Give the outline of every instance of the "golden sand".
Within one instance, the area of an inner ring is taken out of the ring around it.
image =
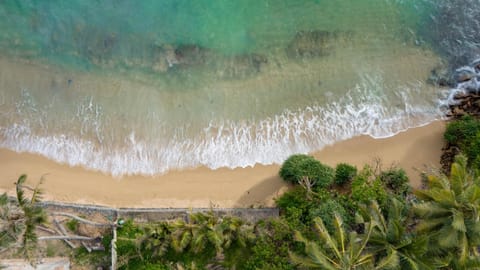
[[[273,200],[288,187],[278,176],[279,165],[263,166],[258,165],[252,168],[225,169],[211,170],[203,167],[189,170],[171,172],[165,175],[152,177],[130,176],[119,179],[100,173],[86,170],[80,167],[73,167],[56,163],[41,156],[27,153],[18,153],[0,148],[0,190],[13,192],[15,180],[22,174],[28,174],[30,183],[35,183],[42,175],[45,179],[43,186],[45,193],[45,199],[66,202],[99,204],[117,207],[169,207],[173,208],[188,207],[232,207],[273,206]],[[365,164],[371,164],[376,158],[380,158],[385,166],[396,163],[406,170],[410,177],[413,186],[418,186],[420,182],[419,171],[427,166],[439,167],[445,122],[437,121],[426,126],[407,130],[389,138],[381,139],[374,139],[368,136],[361,136],[329,146],[313,154],[319,160],[332,166],[340,162],[347,162],[361,167]]]

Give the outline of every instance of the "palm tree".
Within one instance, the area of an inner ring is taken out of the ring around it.
[[[196,225],[189,222],[188,223],[183,220],[177,220],[170,224],[170,230],[172,231],[171,238],[171,244],[173,248],[176,252],[181,252],[185,250],[189,245],[191,241],[194,229],[195,229]]]
[[[428,177],[427,189],[423,190],[418,190],[414,193],[422,201],[414,206],[415,212],[420,219],[417,229],[420,233],[428,233],[434,243],[430,247],[438,247],[438,249],[433,251],[444,256],[448,253],[452,255],[449,263],[457,269],[465,269],[480,265],[480,259],[478,259],[478,247],[480,243],[480,218],[479,214],[480,208],[480,180],[475,173],[467,169],[467,160],[465,156],[460,155],[455,158],[455,162],[451,165],[450,179],[444,175],[432,175]]]
[[[326,228],[322,220],[318,217],[314,219],[314,224],[318,234],[318,238],[319,242],[308,240],[298,231],[295,232],[295,239],[305,245],[305,252],[306,256],[300,255],[290,252],[291,260],[298,265],[306,267],[332,270],[374,269],[373,264],[374,254],[367,251],[366,247],[374,228],[374,223],[365,223],[365,231],[363,235],[358,235],[357,232],[353,231],[347,233],[344,228],[342,219],[339,215],[335,213],[334,224],[335,230],[335,234],[331,235]]]
[[[170,236],[170,231],[167,223],[161,223],[155,226],[148,226],[144,228],[143,236],[140,239],[139,244],[138,242],[140,248],[149,252],[153,258],[157,257],[161,257],[166,254],[168,250],[171,245],[172,240]]]
[[[225,253],[228,249],[228,255],[238,255],[238,248],[245,248],[255,237],[252,226],[243,222],[241,219],[234,217],[219,217],[212,211],[205,213],[198,212],[190,215],[187,222],[179,219],[170,225],[171,235],[171,245],[177,252],[181,252],[187,250],[191,251],[196,254],[207,255],[206,251],[215,251],[215,258],[211,266],[219,266],[225,263],[232,263],[225,261]]]
[[[9,201],[8,197],[6,193],[5,193],[0,196],[0,243],[1,251],[7,250],[11,245],[17,241],[20,234],[24,227],[24,222],[23,215],[18,207],[14,207]]]
[[[223,237],[220,229],[221,219],[219,218],[212,212],[206,214],[199,212],[197,213],[189,214],[188,223],[183,220],[178,220],[170,224],[172,235],[171,233],[172,241],[172,246],[177,252],[181,252],[189,247],[191,251],[197,254],[201,253],[206,248],[208,244],[212,245],[218,254],[222,251]]]
[[[254,241],[255,237],[253,230],[253,226],[244,222],[244,221],[237,217],[229,216],[225,216],[219,226],[218,230],[222,236],[223,240],[222,247],[223,249],[227,249],[235,245],[245,248],[249,243]]]
[[[37,242],[36,226],[46,222],[46,215],[43,209],[37,204],[40,202],[42,193],[39,187],[42,182],[42,178],[34,188],[24,185],[27,179],[27,175],[21,175],[15,184],[16,186],[16,203],[12,204],[5,193],[0,198],[0,209],[1,223],[0,239],[1,247],[5,249],[13,245],[21,250],[27,258],[31,258],[31,253],[35,250]],[[25,198],[25,189],[30,190],[32,194],[30,199]]]
[[[22,174],[17,181],[16,186],[17,201],[19,206],[23,210],[25,218],[25,229],[23,233],[22,238],[23,243],[22,248],[25,254],[29,258],[31,253],[36,247],[37,241],[36,226],[46,222],[46,215],[43,209],[38,204],[41,199],[42,190],[38,187],[42,184],[43,180],[41,178],[36,186],[32,189],[24,185],[28,176]],[[26,199],[24,196],[24,189],[26,188],[30,189],[32,193],[30,200]]]
[[[376,255],[377,266],[386,269],[433,269],[433,266],[428,263],[429,261],[424,256],[428,248],[428,239],[426,235],[415,235],[407,231],[409,221],[405,212],[406,204],[394,198],[389,201],[390,208],[386,219],[377,201],[372,201],[368,207],[364,206],[360,207],[363,213],[362,222],[365,218],[376,225],[373,230],[368,243],[368,249]]]

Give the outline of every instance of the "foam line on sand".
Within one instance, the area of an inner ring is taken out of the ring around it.
[[[42,176],[46,179],[42,187],[45,192],[45,199],[65,202],[99,204],[117,207],[169,207],[173,208],[204,207],[227,207],[274,206],[273,199],[288,188],[278,176],[279,165],[257,166],[250,168],[226,169],[211,170],[203,167],[194,169],[170,172],[164,175],[154,177],[132,176],[121,178],[115,178],[101,173],[89,171],[82,168],[59,164],[38,155],[15,152],[0,148],[0,190],[13,192],[15,180],[22,174],[26,173],[31,184]],[[332,166],[340,162],[347,162],[361,167],[367,163],[371,163],[376,158],[380,158],[385,166],[396,163],[406,170],[410,177],[413,186],[418,186],[420,182],[419,172],[427,166],[439,167],[445,122],[437,121],[425,126],[411,129],[388,138],[374,139],[368,136],[360,136],[329,146],[312,154],[323,162]]]

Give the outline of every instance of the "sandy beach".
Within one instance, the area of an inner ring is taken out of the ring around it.
[[[151,177],[135,176],[116,178],[96,172],[86,170],[80,167],[72,167],[56,163],[38,155],[15,152],[0,148],[0,190],[13,192],[15,180],[22,174],[27,174],[29,183],[34,184],[42,175],[45,181],[42,187],[45,193],[44,199],[66,202],[97,204],[119,207],[167,207],[171,208],[190,207],[248,207],[273,206],[275,198],[289,187],[278,176],[279,165],[263,166],[258,165],[252,168],[226,169],[211,170],[206,168],[199,168],[182,171],[176,171],[160,176]],[[359,136],[327,147],[312,154],[321,161],[332,166],[340,162],[347,162],[361,167],[365,164],[371,164],[376,158],[380,158],[385,167],[395,163],[405,169],[409,175],[413,186],[418,186],[420,182],[419,172],[428,167],[438,167],[443,143],[443,133],[445,126],[444,121],[437,121],[426,126],[410,129],[395,136],[383,139],[374,139],[368,136]]]

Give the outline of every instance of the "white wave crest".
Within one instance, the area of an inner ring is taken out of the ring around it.
[[[320,149],[327,145],[363,134],[378,138],[387,137],[412,127],[421,126],[443,117],[441,103],[436,103],[431,100],[423,102],[418,100],[418,93],[422,91],[421,83],[398,87],[390,96],[386,95],[381,77],[366,77],[357,86],[340,99],[325,105],[316,105],[294,111],[288,110],[269,118],[241,122],[235,121],[211,122],[202,132],[191,138],[183,139],[173,138],[168,142],[152,139],[148,140],[136,139],[134,130],[124,141],[124,146],[115,148],[96,142],[90,141],[78,136],[59,134],[39,135],[34,133],[27,123],[15,124],[0,128],[0,146],[14,151],[36,153],[43,155],[55,161],[73,166],[81,166],[116,176],[137,174],[148,175],[162,174],[170,170],[204,166],[214,169],[222,167],[234,168],[252,166],[256,164],[270,164],[283,162],[289,155],[296,153],[305,153]]]

